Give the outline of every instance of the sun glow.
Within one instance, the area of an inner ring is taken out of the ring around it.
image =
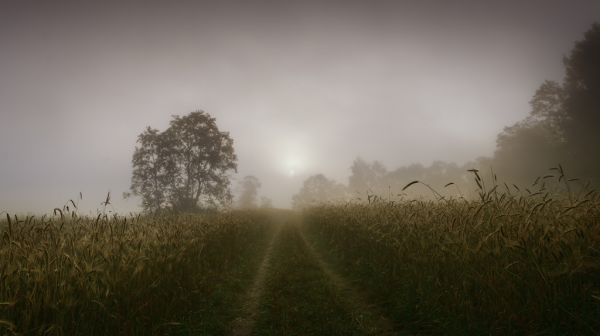
[[[303,160],[301,156],[297,155],[290,155],[284,160],[283,165],[283,167],[289,177],[293,177],[297,175],[303,171],[306,167],[305,160]]]
[[[300,134],[293,134],[289,131],[285,132],[280,130],[282,133],[278,136],[274,136],[274,139],[280,139],[271,142],[271,147],[269,151],[271,154],[272,163],[279,174],[288,178],[293,179],[303,176],[307,173],[312,170],[313,164],[313,160],[310,149],[312,146],[311,140],[308,136]]]

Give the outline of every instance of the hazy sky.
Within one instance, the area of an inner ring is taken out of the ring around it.
[[[137,135],[148,125],[164,130],[172,116],[202,109],[214,116],[220,128],[231,133],[239,159],[239,176],[253,174],[264,182],[260,193],[273,199],[276,206],[287,206],[306,176],[320,172],[345,183],[354,157],[381,161],[390,169],[415,162],[428,164],[437,159],[460,163],[493,153],[497,132],[527,115],[532,94],[544,79],[562,79],[562,58],[595,20],[600,22],[600,1],[338,1],[211,1],[48,1],[0,0],[0,211],[48,211],[83,192],[85,208],[95,210],[108,190],[113,192],[117,211],[133,210],[138,200],[121,200],[121,193],[129,189],[132,156]]]

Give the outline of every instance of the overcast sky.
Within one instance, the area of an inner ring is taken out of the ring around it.
[[[543,80],[563,78],[562,58],[595,20],[600,22],[600,1],[341,1],[337,2],[315,1],[162,1],[48,1],[0,0],[0,210],[46,212],[83,192],[85,208],[95,210],[108,190],[114,194],[116,211],[134,210],[138,200],[121,200],[121,194],[129,188],[132,155],[137,135],[148,125],[164,131],[172,115],[202,109],[216,118],[220,129],[231,133],[239,159],[239,177],[251,174],[263,181],[262,195],[272,198],[277,206],[286,206],[307,176],[319,172],[346,183],[355,157],[382,161],[389,169],[416,162],[428,164],[437,159],[461,163],[493,153],[497,132],[526,116],[532,94]]]

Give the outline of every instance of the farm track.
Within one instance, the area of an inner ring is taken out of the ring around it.
[[[307,239],[305,234],[300,229],[299,233],[309,253],[317,262],[322,271],[327,276],[346,305],[353,319],[362,332],[366,335],[399,335],[402,334],[395,329],[394,323],[383,314],[377,306],[371,303],[363,292],[356,288],[347,280],[334,270],[321,256],[314,247]]]
[[[238,316],[230,325],[231,336],[258,335],[399,335],[392,322],[381,314],[378,308],[371,304],[364,295],[325,261],[303,233],[298,218],[288,218],[277,223],[278,227],[270,241]]]
[[[246,298],[241,309],[241,314],[232,322],[231,331],[231,336],[244,336],[251,335],[255,324],[261,297],[263,295],[265,280],[268,268],[270,266],[273,253],[273,248],[279,236],[281,228],[277,227],[268,245],[261,263],[256,274],[251,287],[246,296]]]

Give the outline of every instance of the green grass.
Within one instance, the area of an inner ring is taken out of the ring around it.
[[[332,284],[309,253],[294,224],[288,224],[283,228],[274,251],[272,265],[267,280],[264,297],[262,299],[261,309],[254,334],[259,335],[358,335],[358,328]]]

